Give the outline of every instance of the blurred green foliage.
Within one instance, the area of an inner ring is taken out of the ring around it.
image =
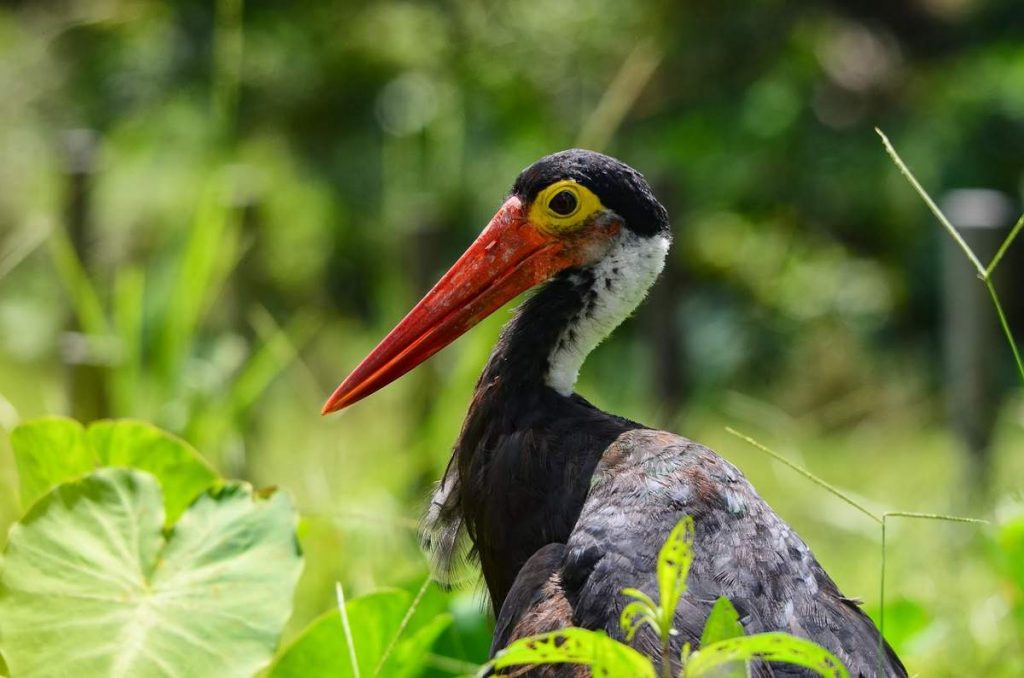
[[[577,144],[600,147],[645,172],[672,213],[677,238],[669,268],[648,304],[589,360],[578,389],[602,407],[700,439],[737,463],[774,507],[800,531],[845,590],[877,606],[877,541],[871,524],[723,433],[726,422],[751,433],[879,508],[965,512],[969,500],[958,446],[942,415],[940,232],[881,150],[871,127],[884,127],[929,191],[984,185],[1020,203],[1024,138],[1024,6],[1013,0],[691,3],[557,0],[289,3],[231,0],[14,0],[0,8],[0,427],[43,414],[143,417],[186,438],[228,475],[287,488],[303,513],[306,562],[291,633],[332,607],[335,580],[357,595],[390,585],[415,590],[427,571],[414,534],[429,485],[443,469],[477,375],[504,317],[501,312],[422,368],[341,417],[320,419],[319,406],[330,390],[454,259],[495,209],[517,172],[540,155]],[[925,675],[1018,675],[1024,662],[1021,582],[1006,563],[1015,542],[1003,526],[972,540],[943,526],[907,523],[892,527],[887,575],[894,639],[913,670]],[[1024,411],[1018,390],[1006,398],[993,440],[991,496],[975,512],[1022,503]],[[455,620],[434,649],[438,655],[480,664],[489,636],[478,593],[469,589],[442,599]],[[1011,324],[1019,328],[1024,307],[1020,246],[1002,263],[1000,286]],[[12,455],[0,449],[0,529],[20,515]],[[1000,345],[999,358],[1012,385],[1010,351]]]

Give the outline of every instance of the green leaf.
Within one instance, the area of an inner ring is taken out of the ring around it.
[[[431,620],[411,633],[407,629],[408,639],[399,642],[394,651],[376,675],[401,677],[418,675],[422,672],[424,658],[440,637],[452,623],[453,619],[452,615],[446,613]]]
[[[167,523],[173,523],[200,492],[212,485],[218,479],[215,470],[187,443],[146,423],[128,420],[94,422],[86,431],[78,421],[64,418],[44,418],[21,425],[14,430],[11,437],[21,485],[21,498],[24,506],[29,506],[58,484],[79,478],[99,467],[110,466],[132,467],[152,473],[160,482],[165,496]]]
[[[708,647],[717,642],[744,636],[745,632],[739,621],[739,616],[735,608],[726,597],[720,596],[712,608],[704,627],[700,643],[700,647]],[[713,673],[717,678],[746,678],[748,674],[748,666],[746,661],[737,661],[720,665]]]
[[[17,426],[11,434],[11,443],[18,471],[22,506],[29,506],[48,491],[60,483],[87,474],[95,468],[95,461],[85,442],[85,431],[81,424],[71,419],[54,417],[39,419]]]
[[[997,565],[1011,585],[1019,592],[1024,592],[1024,514],[1009,517],[1000,523],[997,527],[992,538],[993,552]]]
[[[625,606],[620,616],[620,630],[625,634],[627,642],[632,642],[635,635],[644,624],[650,625],[659,638],[662,634],[660,616],[660,611],[652,599],[642,591],[635,588],[627,587],[620,592],[624,595],[635,599]]]
[[[739,615],[735,608],[725,596],[720,596],[714,605],[705,624],[702,634],[700,645],[704,647],[719,641],[726,640],[731,638],[745,636],[745,631],[739,620]]]
[[[153,474],[160,482],[163,491],[168,524],[173,523],[200,492],[209,487],[217,480],[217,473],[196,450],[182,440],[146,423],[128,420],[94,422],[86,431],[86,439],[100,466],[132,467]]]
[[[701,649],[690,655],[686,665],[686,678],[695,678],[710,675],[726,664],[757,659],[774,662],[782,662],[797,665],[814,671],[825,678],[848,678],[848,673],[839,660],[826,649],[808,640],[780,632],[771,632],[719,641]]]
[[[660,609],[662,614],[661,625],[663,633],[672,628],[676,608],[680,598],[686,590],[686,581],[693,557],[692,546],[695,534],[694,522],[692,516],[685,516],[673,529],[659,553],[657,569]]]
[[[12,675],[21,677],[63,675],[162,676],[250,676],[269,660],[288,616],[302,561],[295,537],[296,514],[285,494],[257,495],[245,484],[231,484],[201,494],[166,537],[164,529],[164,502],[157,480],[147,473],[124,469],[102,469],[76,482],[62,484],[38,501],[11,530],[0,575],[0,645]]]
[[[646,656],[600,632],[577,628],[567,629],[523,638],[512,643],[481,669],[479,676],[485,675],[489,670],[523,666],[534,666],[550,664],[576,664],[589,666],[594,678],[626,676],[638,678],[655,678],[654,667]]]
[[[270,678],[298,677],[315,675],[319,672],[339,678],[347,678],[355,675],[350,666],[347,653],[348,645],[345,640],[340,620],[337,611],[328,611],[319,616],[304,629],[301,634],[275,661],[269,674]]]
[[[334,678],[346,678],[354,675],[349,659],[349,648],[337,610],[332,610],[315,619],[288,648],[280,654],[269,673],[269,678],[283,678],[328,675]],[[399,628],[413,598],[402,590],[384,590],[349,600],[345,606],[350,622],[360,675],[366,678],[373,676],[382,655]],[[442,613],[414,629],[407,628],[379,675],[396,677],[417,675],[421,671],[424,657],[437,639],[451,623],[453,617]]]
[[[656,610],[657,606],[651,597],[642,591],[632,587],[629,587],[622,589],[621,593],[626,596],[633,598],[637,601],[643,603],[644,605],[652,610]]]
[[[625,635],[627,642],[632,642],[638,630],[645,624],[650,625],[657,635],[661,636],[657,612],[642,601],[634,600],[625,606],[620,616],[620,629]]]

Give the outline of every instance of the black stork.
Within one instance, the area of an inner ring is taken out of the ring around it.
[[[905,668],[856,601],[843,595],[799,536],[771,509],[736,468],[709,449],[687,439],[601,411],[572,390],[585,357],[637,307],[661,271],[671,240],[668,215],[641,174],[609,156],[582,150],[568,150],[542,158],[519,174],[506,201],[470,248],[336,390],[324,407],[325,414],[351,405],[405,374],[521,292],[539,285],[506,326],[480,378],[446,472],[436,488],[425,521],[424,542],[442,571],[469,549],[478,558],[497,619],[492,654],[516,638],[572,625],[605,631],[621,639],[618,621],[626,599],[619,591],[633,585],[656,597],[655,556],[671,528],[686,514],[695,520],[694,558],[685,595],[676,612],[676,658],[683,641],[696,646],[712,603],[723,594],[736,606],[747,633],[780,630],[807,637],[832,651],[854,676],[905,676]],[[756,675],[803,675],[790,667],[759,665]],[[657,641],[639,634],[633,643],[652,657],[658,657]]]

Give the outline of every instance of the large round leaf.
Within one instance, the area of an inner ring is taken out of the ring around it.
[[[164,504],[159,484],[149,473],[112,468],[99,470],[81,480],[61,485],[42,498],[11,530],[0,575],[0,646],[12,676],[250,676],[269,660],[288,616],[302,561],[295,535],[296,516],[285,494],[257,495],[245,484],[229,484],[202,494],[165,537]]]
[[[168,522],[173,523],[200,492],[212,485],[217,478],[216,472],[195,449],[180,439],[144,422],[129,420],[114,420],[94,422],[87,429],[78,422],[67,418],[49,417],[31,421],[19,426],[12,432],[11,442],[17,464],[23,505],[28,506],[58,484],[76,479],[100,467],[111,466],[132,467],[154,474],[160,482],[164,493]]]
[[[90,423],[86,431],[86,440],[99,466],[130,467],[153,474],[159,480],[164,496],[167,522],[173,523],[200,492],[211,486],[217,479],[217,473],[203,457],[188,443],[148,423],[130,420],[107,420]]]

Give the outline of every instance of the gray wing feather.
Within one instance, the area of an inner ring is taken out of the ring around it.
[[[747,634],[780,630],[813,640],[833,652],[855,677],[908,675],[889,645],[881,642],[875,624],[849,599],[843,596],[798,535],[775,514],[736,468],[705,447],[663,431],[636,430],[625,433],[606,451],[593,476],[591,488],[577,524],[564,547],[542,549],[544,556],[524,567],[502,612],[494,647],[499,648],[518,635],[511,631],[551,596],[565,600],[572,610],[572,625],[602,630],[622,640],[618,620],[627,601],[620,590],[635,586],[657,600],[656,559],[665,538],[682,517],[689,514],[695,521],[694,559],[688,578],[688,588],[676,611],[675,626],[678,631],[671,654],[677,659],[683,642],[697,648],[705,620],[718,596],[725,596],[736,606]],[[752,667],[755,676],[800,676],[815,675],[793,666],[761,663]],[[633,640],[634,647],[654,658],[660,655],[660,644],[650,631],[641,631]]]

